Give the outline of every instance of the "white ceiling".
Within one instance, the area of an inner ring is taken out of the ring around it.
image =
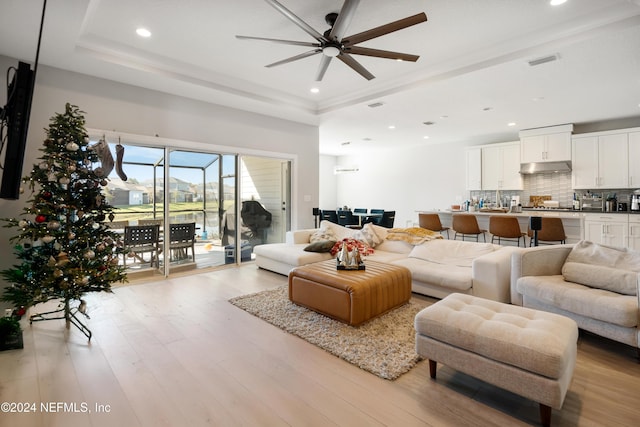
[[[416,63],[358,56],[357,60],[377,77],[369,82],[334,58],[322,82],[313,82],[320,55],[272,68],[263,66],[304,52],[310,48],[236,39],[235,34],[314,42],[312,38],[263,0],[48,0],[39,63],[223,105],[320,126],[320,153],[340,155],[371,149],[464,141],[482,143],[517,139],[517,130],[566,123],[578,124],[619,118],[640,117],[640,0],[569,0],[561,6],[550,6],[548,0],[362,0],[346,34],[353,34],[421,12],[426,12],[429,21],[365,42],[362,46],[421,55]],[[0,53],[34,63],[42,1],[2,0],[0,7]],[[323,16],[340,10],[343,0],[279,0],[283,5],[322,34],[328,27]],[[560,59],[531,68],[527,61],[554,54]],[[153,32],[149,39],[138,38],[134,30],[141,25]],[[379,108],[369,108],[368,103],[384,103]],[[311,94],[311,87],[319,87],[320,93]]]

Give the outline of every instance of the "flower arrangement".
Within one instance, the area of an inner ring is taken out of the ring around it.
[[[343,240],[336,242],[330,251],[331,255],[334,256],[339,253],[342,249],[343,245],[346,245],[348,252],[351,252],[355,247],[361,255],[364,256],[372,255],[374,253],[374,249],[365,242],[351,238],[344,238]]]

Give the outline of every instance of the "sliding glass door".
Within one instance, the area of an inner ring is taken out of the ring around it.
[[[110,174],[106,190],[109,202],[117,208],[113,223],[125,236],[125,227],[158,225],[159,235],[153,245],[157,245],[157,254],[133,254],[125,260],[131,274],[169,274],[174,272],[233,264],[253,260],[253,247],[261,244],[284,241],[285,232],[290,228],[290,162],[286,160],[235,154],[194,151],[168,147],[151,147],[129,142],[108,143],[115,158],[116,148],[124,153],[120,174],[116,169]]]

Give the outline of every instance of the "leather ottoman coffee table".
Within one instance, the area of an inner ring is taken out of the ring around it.
[[[404,304],[411,298],[411,277],[410,272],[407,268],[373,261],[366,261],[366,270],[336,270],[336,260],[329,260],[295,268],[291,270],[288,277],[289,287],[289,298],[292,302],[353,326],[359,325],[394,308]]]

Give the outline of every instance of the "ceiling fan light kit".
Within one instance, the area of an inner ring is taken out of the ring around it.
[[[370,80],[376,77],[354,59],[352,55],[358,55],[404,61],[416,62],[420,56],[397,52],[361,47],[355,45],[426,21],[427,17],[424,12],[355,34],[345,37],[346,31],[355,13],[360,0],[345,0],[339,13],[332,12],[325,16],[325,21],[332,27],[321,34],[276,0],[264,0],[305,32],[314,38],[316,42],[307,42],[237,35],[237,39],[265,41],[275,43],[309,47],[314,49],[267,65],[265,67],[272,67],[288,63],[321,53],[322,57],[315,77],[315,81],[321,81],[332,59],[336,57],[363,77]]]
[[[340,48],[335,46],[327,46],[322,49],[322,52],[325,56],[330,57],[334,57],[338,56],[341,52]]]

